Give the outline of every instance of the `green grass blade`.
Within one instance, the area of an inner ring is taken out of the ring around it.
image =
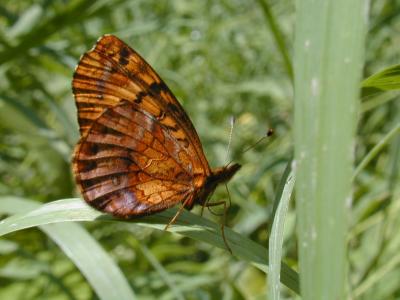
[[[123,299],[130,300],[135,298],[132,290],[127,280],[119,268],[107,252],[91,237],[89,233],[78,224],[72,223],[65,224],[62,223],[58,224],[51,224],[40,227],[61,249],[74,263],[77,267],[87,279],[99,298],[104,300],[109,299]]]
[[[388,144],[390,140],[400,134],[400,123],[399,123],[382,138],[379,143],[374,146],[363,159],[359,164],[355,170],[353,176],[353,180],[368,164],[372,159],[376,157],[383,148]]]
[[[14,117],[16,113],[21,116],[19,118],[23,119],[24,127],[22,130],[26,131],[32,134],[37,132],[44,131],[49,131],[49,129],[45,122],[38,116],[36,112],[31,109],[23,103],[14,98],[5,95],[1,95],[1,102],[2,106],[2,110],[5,110],[5,107],[7,107],[6,112]],[[13,124],[10,120],[9,125],[10,127],[13,126],[17,127],[18,130],[21,130],[16,124]],[[2,115],[3,118],[7,117],[7,115]],[[12,113],[11,110],[15,110],[15,113]]]
[[[69,1],[64,9],[48,18],[44,18],[41,22],[30,31],[25,34],[20,35],[17,41],[11,45],[8,45],[0,51],[0,65],[6,62],[9,62],[14,59],[21,56],[32,48],[43,45],[44,42],[52,35],[66,28],[71,24],[75,24],[81,20],[89,17],[93,12],[90,10],[98,10],[102,7],[109,5],[108,3],[102,2],[96,7],[97,3],[83,0]]]
[[[346,251],[347,213],[352,196],[352,173],[354,150],[354,139],[357,117],[359,85],[363,60],[363,48],[366,23],[366,3],[361,0],[350,1],[344,0],[335,0],[319,1],[306,0],[297,2],[295,46],[295,158],[297,169],[296,174],[297,180],[296,193],[298,220],[299,256],[302,297],[308,300],[327,300],[346,299],[346,272],[347,268]]]
[[[139,243],[139,246],[143,254],[149,262],[158,273],[163,280],[170,289],[175,298],[179,300],[183,300],[185,299],[178,286],[170,279],[170,275],[168,272],[157,259],[145,245],[140,245]]]
[[[90,235],[86,230],[76,223],[67,223],[49,224],[41,213],[40,205],[32,201],[14,197],[2,197],[0,200],[0,212],[9,214],[16,213],[20,213],[28,210],[27,214],[31,217],[26,219],[31,221],[44,224],[38,227],[47,234],[74,263],[86,278],[100,299],[127,299],[125,300],[135,299],[134,294],[122,272],[109,255],[103,249]],[[29,222],[22,222],[18,223],[18,218],[12,217],[7,219],[16,220],[8,224],[6,220],[0,221],[0,227],[3,229],[7,227],[12,228],[17,228],[20,226],[28,226]],[[39,213],[29,214],[34,211]],[[51,210],[46,212],[51,214]]]
[[[359,299],[367,290],[371,289],[374,285],[378,283],[382,280],[384,276],[391,272],[397,267],[400,265],[400,253],[396,255],[390,258],[391,259],[387,262],[364,281],[354,290],[353,295],[356,299]]]
[[[367,112],[389,103],[392,101],[394,101],[398,100],[399,91],[388,91],[384,93],[378,93],[375,97],[375,95],[370,96],[372,97],[367,97],[368,100],[363,101],[361,105],[360,114],[364,114]]]
[[[377,73],[370,76],[362,81],[362,88],[373,88],[378,89],[383,91],[392,90],[396,90],[400,89],[400,65],[394,65],[383,70]]]
[[[281,56],[285,64],[286,71],[291,81],[293,81],[293,70],[292,65],[283,36],[276,20],[271,10],[269,3],[267,3],[267,0],[258,0],[259,4],[262,9],[271,31],[277,44],[278,49]]]
[[[271,234],[269,240],[269,258],[270,266],[268,276],[268,282],[269,294],[273,300],[280,300],[280,275],[281,269],[282,253],[284,234],[284,228],[286,216],[295,181],[295,175],[292,170],[285,179],[285,183],[276,212],[274,215],[274,219]]]
[[[120,221],[112,218],[111,216],[94,210],[88,206],[80,199],[66,199],[52,202],[25,213],[15,215],[1,221],[0,224],[0,236],[23,229],[47,224],[72,221],[92,221],[97,220]],[[220,225],[198,216],[187,211],[183,211],[175,224],[170,227],[170,231],[196,239],[220,248],[225,249],[225,245],[221,235]],[[268,272],[268,260],[265,255],[267,251],[265,248],[233,231],[225,226],[225,235],[234,255],[241,259],[253,264],[264,272]],[[164,230],[165,224],[167,224],[176,213],[176,207],[158,214],[136,219],[130,221],[139,225]],[[295,292],[299,293],[299,287],[298,276],[296,272],[285,264],[282,264],[281,279],[282,283]]]
[[[372,96],[387,91],[400,90],[400,65],[394,65],[376,73],[363,80],[361,85],[362,87],[362,92],[363,98],[368,96]]]
[[[283,194],[285,190],[288,180],[292,175],[292,167],[293,161],[291,158],[287,164],[278,186],[278,187],[274,201],[271,217],[272,220],[269,227],[269,232],[271,232],[273,224],[274,218],[275,220],[275,215],[277,210]]]

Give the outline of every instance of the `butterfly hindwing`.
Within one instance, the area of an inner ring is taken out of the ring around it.
[[[89,204],[100,210],[112,213],[118,216],[129,216],[140,215],[162,210],[175,205],[191,196],[193,192],[193,168],[189,153],[175,141],[168,131],[158,121],[128,102],[106,109],[92,124],[80,141],[75,151],[73,165],[76,180],[84,198]]]

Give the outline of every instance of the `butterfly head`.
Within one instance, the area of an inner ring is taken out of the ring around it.
[[[220,167],[212,170],[212,175],[207,178],[206,182],[206,186],[209,185],[215,185],[215,188],[219,183],[224,183],[230,180],[241,167],[241,165],[236,163],[235,164],[229,165],[229,164],[223,167]]]

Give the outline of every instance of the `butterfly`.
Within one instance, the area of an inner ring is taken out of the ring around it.
[[[224,183],[231,179],[241,166],[237,164],[211,169],[203,151],[200,140],[192,123],[185,111],[167,86],[147,62],[135,51],[114,35],[104,35],[97,42],[93,48],[82,56],[73,76],[72,87],[77,109],[81,137],[74,150],[73,159],[73,171],[77,185],[85,201],[94,208],[118,217],[127,218],[152,214],[180,204],[181,208],[170,223],[174,221],[181,209],[185,208],[190,210],[196,204],[206,206],[211,195],[219,184]]]

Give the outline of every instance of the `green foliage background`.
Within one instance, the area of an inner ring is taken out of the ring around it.
[[[236,231],[266,247],[275,197],[284,170],[292,155],[293,89],[287,63],[283,58],[286,50],[291,58],[295,10],[293,1],[167,1],[14,1],[4,0],[0,5],[0,200],[11,195],[44,203],[77,196],[70,170],[71,151],[78,138],[75,106],[71,91],[72,74],[81,54],[90,49],[98,37],[106,33],[115,34],[139,52],[158,72],[184,106],[194,124],[203,143],[206,154],[212,166],[224,165],[229,133],[229,118],[233,115],[237,120],[232,143],[232,158],[244,166],[229,185],[233,203],[226,223]],[[255,267],[233,257],[228,252],[182,236],[118,222],[92,222],[83,224],[118,264],[138,299],[265,299],[267,291],[265,274]],[[349,261],[350,267],[349,288],[356,299],[400,299],[400,238],[398,234],[399,222],[399,165],[400,139],[398,134],[383,145],[378,154],[355,177],[353,208],[349,213]],[[46,234],[35,228],[9,234],[0,240],[0,299],[94,299],[98,297],[79,270]],[[356,166],[399,123],[400,110],[397,91],[380,92],[373,84],[364,89],[356,145]],[[366,46],[365,77],[399,62],[398,39],[400,3],[388,0],[371,3],[370,24]],[[286,263],[297,269],[297,250],[295,232],[295,211],[292,207],[287,214],[283,255]],[[270,127],[275,129],[275,137],[244,154],[240,153],[260,138]],[[225,189],[219,189],[213,199],[226,199]],[[275,40],[277,31],[283,36],[283,50]],[[295,293],[284,287],[283,293],[289,298],[296,298]],[[265,8],[269,9],[277,28],[272,27]],[[219,223],[219,219],[206,212],[205,216]]]

